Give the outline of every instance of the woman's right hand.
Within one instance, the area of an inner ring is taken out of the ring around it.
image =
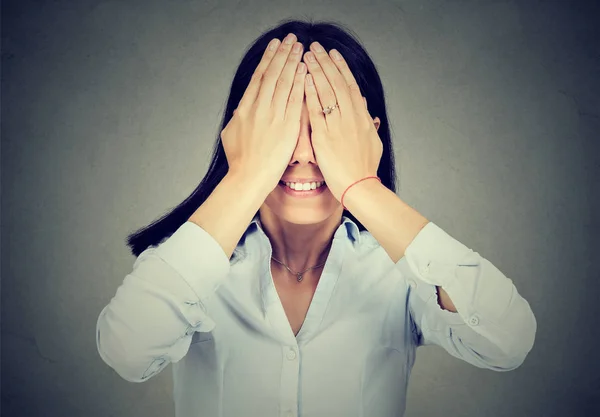
[[[267,47],[233,116],[220,134],[229,167],[229,174],[238,175],[247,180],[251,178],[262,182],[268,192],[275,188],[283,175],[297,144],[300,128],[300,120],[304,94],[304,81],[306,73],[306,65],[301,61],[303,45],[295,42],[297,37],[290,33],[282,43],[276,43],[272,50]],[[269,45],[279,41],[274,39]],[[296,51],[293,47],[299,47]]]

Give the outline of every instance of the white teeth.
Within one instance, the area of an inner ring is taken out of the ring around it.
[[[313,190],[317,188],[318,188],[324,184],[324,182],[319,182],[303,183],[305,184],[299,183],[295,183],[287,182],[284,184],[290,188],[297,191]]]

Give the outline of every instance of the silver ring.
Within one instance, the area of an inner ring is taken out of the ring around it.
[[[333,106],[328,106],[323,109],[323,113],[326,115],[330,114],[334,109],[339,107],[338,103],[337,103]]]

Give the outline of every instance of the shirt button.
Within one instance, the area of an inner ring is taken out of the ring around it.
[[[479,318],[475,315],[474,315],[470,317],[469,322],[471,325],[475,326],[479,324]]]
[[[296,352],[292,349],[290,349],[286,355],[289,360],[294,360],[296,357]]]
[[[429,266],[425,265],[420,267],[420,271],[422,275],[427,275],[429,272]]]

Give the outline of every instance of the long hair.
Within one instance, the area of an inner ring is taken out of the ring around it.
[[[193,192],[180,204],[152,223],[130,234],[127,238],[127,244],[136,257],[150,246],[157,245],[174,233],[206,200],[228,172],[228,164],[220,136],[221,131],[231,119],[270,40],[274,38],[283,39],[289,32],[294,33],[306,52],[312,42],[317,41],[328,51],[335,48],[343,55],[360,88],[362,95],[366,98],[370,115],[379,117],[380,121],[378,133],[383,145],[382,157],[377,172],[382,184],[395,193],[396,189],[396,176],[394,156],[382,84],[379,75],[373,62],[355,34],[340,23],[330,22],[317,22],[288,19],[263,33],[247,50],[243,57],[232,82],[226,108],[213,150],[210,164],[207,173]],[[355,222],[361,231],[366,229],[350,212],[344,210],[343,214]]]

